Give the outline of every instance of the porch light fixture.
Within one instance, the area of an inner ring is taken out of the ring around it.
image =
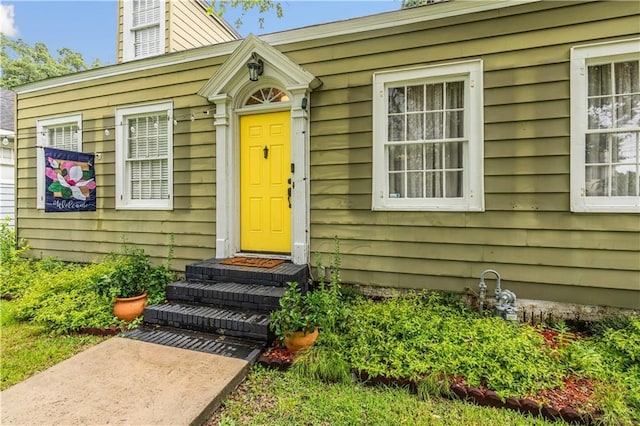
[[[247,63],[247,65],[249,72],[249,81],[258,81],[259,76],[263,74],[264,64],[262,60],[258,58],[256,54],[252,53],[251,57]]]

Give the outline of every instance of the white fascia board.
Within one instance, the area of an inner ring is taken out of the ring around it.
[[[417,7],[335,22],[269,34],[258,37],[264,42],[273,46],[351,34],[446,18],[487,11],[537,2],[542,0],[526,0],[472,1],[453,1],[430,6]],[[20,86],[13,90],[18,94],[24,94],[70,84],[83,82],[155,68],[190,62],[233,53],[243,40],[237,40],[150,58],[146,58],[53,78]],[[427,14],[425,10],[432,12]]]

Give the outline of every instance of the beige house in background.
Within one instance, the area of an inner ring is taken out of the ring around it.
[[[241,39],[224,21],[206,16],[200,2],[124,2],[119,15],[118,64],[30,84],[17,89],[17,228],[19,237],[28,239],[33,253],[75,261],[93,261],[120,247],[123,236],[159,260],[166,256],[170,234],[175,236],[175,268],[207,258],[250,254],[286,258],[297,264],[315,263],[315,255],[332,253],[334,235],[340,239],[343,282],[362,286],[463,291],[476,288],[482,270],[498,269],[506,286],[520,298],[640,309],[640,4],[633,2],[454,1]],[[98,206],[94,213],[44,213],[42,146],[59,146],[55,135],[67,132],[75,150],[95,153]],[[133,9],[137,4],[151,5],[151,10]]]

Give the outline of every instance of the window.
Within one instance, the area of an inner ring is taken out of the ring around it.
[[[38,148],[36,149],[37,171],[37,209],[44,209],[45,204],[44,197],[44,187],[45,183],[44,170],[45,164],[44,151],[43,147],[52,147],[63,150],[78,152],[82,152],[82,132],[81,125],[83,117],[79,114],[70,116],[42,119],[37,121],[36,125],[37,131],[37,142]]]
[[[173,107],[171,102],[167,103],[116,109],[116,122],[119,126],[116,136],[116,209],[172,209],[172,178],[173,168],[172,153],[173,123],[171,115]]]
[[[571,139],[571,204],[573,212],[640,212],[640,39],[572,48],[571,67],[571,118],[572,122]]]
[[[457,63],[377,73],[374,74],[373,130],[374,134],[373,169],[373,210],[480,211],[484,210],[483,183],[483,126],[482,61],[469,61]]]
[[[165,47],[165,36],[164,32],[165,18],[165,4],[164,0],[133,0],[124,2],[124,12],[123,51],[125,61],[157,55],[164,53]]]

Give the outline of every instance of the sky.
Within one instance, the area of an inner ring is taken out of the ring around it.
[[[42,0],[38,1],[24,0],[0,0],[0,31],[12,39],[20,38],[32,46],[36,42],[43,42],[54,55],[57,50],[65,47],[82,54],[86,63],[92,63],[96,58],[104,65],[115,63],[116,47],[116,22],[117,0]],[[284,13],[283,18],[277,18],[273,12],[265,14],[264,28],[259,28],[257,11],[252,11],[242,18],[244,24],[236,30],[244,37],[250,33],[258,35],[327,22],[368,15],[399,9],[401,5],[401,0],[323,0],[290,0],[281,2]],[[240,11],[228,9],[224,17],[232,25],[240,15]]]

